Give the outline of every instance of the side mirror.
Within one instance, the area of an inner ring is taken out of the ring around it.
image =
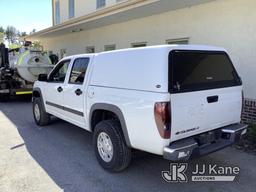
[[[39,74],[38,79],[38,81],[47,82],[48,78],[48,75],[46,74]]]

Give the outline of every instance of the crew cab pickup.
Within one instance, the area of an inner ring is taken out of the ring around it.
[[[35,121],[40,127],[49,124],[52,115],[76,125],[93,133],[93,144],[97,160],[102,167],[110,171],[118,172],[128,167],[131,160],[133,148],[159,155],[171,161],[184,161],[222,149],[232,144],[239,139],[246,131],[247,126],[240,123],[242,104],[242,82],[230,58],[225,50],[217,47],[189,45],[164,45],[141,48],[128,49],[92,54],[86,54],[70,56],[62,59],[48,75],[42,73],[34,84],[33,95],[33,112]]]

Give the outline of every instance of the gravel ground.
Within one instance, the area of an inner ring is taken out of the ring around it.
[[[240,167],[240,174],[235,182],[223,182],[219,183],[213,182],[201,183],[189,182],[184,184],[166,183],[161,176],[161,171],[169,169],[169,162],[158,156],[140,152],[134,157],[131,166],[123,172],[118,174],[111,174],[103,170],[98,164],[94,155],[92,144],[92,135],[88,132],[61,120],[53,120],[52,124],[44,128],[36,126],[32,117],[31,103],[28,101],[11,101],[6,103],[0,103],[0,192],[49,191],[49,192],[62,191],[72,192],[95,191],[155,191],[190,192],[194,191],[201,192],[219,192],[223,191],[241,192],[255,192],[256,186],[256,156],[240,151],[232,147],[192,161],[189,164],[189,170],[197,163],[209,163],[214,164]]]

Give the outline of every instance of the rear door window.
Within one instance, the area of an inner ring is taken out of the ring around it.
[[[79,59],[75,59],[71,72],[69,82],[71,84],[83,84],[85,77],[87,69],[89,62],[89,58],[77,58]]]
[[[210,89],[241,85],[241,81],[230,59],[226,53],[221,51],[218,52],[214,51],[182,51],[179,50],[175,51],[171,51],[169,58],[169,79],[170,91],[174,93],[194,91]]]

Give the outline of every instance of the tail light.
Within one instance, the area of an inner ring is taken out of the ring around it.
[[[170,131],[171,123],[171,112],[170,103],[168,102],[158,102],[156,103],[155,104],[154,111],[155,119],[158,130],[161,137],[165,139],[169,139],[171,134],[171,129]]]

